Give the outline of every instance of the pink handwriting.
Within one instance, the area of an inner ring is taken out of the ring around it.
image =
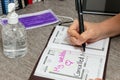
[[[63,62],[64,61],[65,53],[66,55],[66,50],[64,50],[64,51],[60,53],[59,58],[59,62]]]
[[[64,65],[59,65],[56,67],[54,67],[54,71],[59,72],[59,70],[64,68]]]
[[[66,66],[70,66],[74,63],[72,61],[68,60],[66,60],[65,63]]]
[[[59,62],[57,66],[55,68],[54,66],[54,71],[58,72],[64,68],[66,66],[71,66],[74,62],[70,60],[64,60],[66,54],[66,50],[65,50],[60,53],[58,62]],[[70,51],[70,53],[71,53],[71,52]]]

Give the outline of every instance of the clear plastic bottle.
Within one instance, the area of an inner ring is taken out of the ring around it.
[[[8,6],[8,11],[9,13],[7,17],[8,19],[8,24],[4,26],[3,25],[2,32],[2,36],[3,48],[3,52],[5,55],[6,56],[10,58],[15,58],[24,56],[27,52],[27,39],[25,27],[19,22],[18,18],[18,14],[15,13],[15,5],[14,3],[10,3]]]

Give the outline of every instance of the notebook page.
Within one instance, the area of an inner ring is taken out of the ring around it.
[[[40,59],[36,69],[34,75],[48,78],[58,80],[87,80],[91,78],[95,78],[97,77],[102,78],[103,76],[104,69],[106,57],[108,45],[108,39],[104,39],[103,42],[106,41],[106,43],[103,50],[102,51],[103,45],[100,46],[102,47],[96,47],[99,48],[99,49],[93,49],[95,44],[101,44],[101,40],[99,43],[94,43],[94,45],[87,46],[90,47],[85,53],[81,52],[80,49],[75,48],[74,46],[74,49],[72,45],[72,48],[67,41],[66,39],[65,41],[66,36],[62,36],[68,33],[66,33],[67,28],[66,27],[58,26],[53,33],[53,34],[50,39],[50,43],[49,41],[48,45],[44,51],[42,56],[41,59]],[[98,55],[100,54],[106,54],[104,55]],[[93,54],[93,55],[91,54],[92,52]],[[102,50],[98,50],[100,49],[101,49]],[[58,36],[59,34],[59,38]],[[62,42],[62,46],[61,44]],[[61,32],[58,32],[59,31]]]
[[[84,53],[85,54],[83,54],[78,51],[72,51],[64,49],[51,48],[47,47],[44,52],[35,71],[34,75],[39,76],[45,77],[53,79],[68,80],[84,80],[92,78],[96,78],[97,77],[101,78],[103,77],[103,73],[105,60],[106,58],[103,56],[92,55]]]
[[[60,26],[55,26],[57,27],[54,32],[52,36],[51,37],[50,42],[49,40],[49,45],[48,46],[56,47],[57,48],[63,48],[64,49],[65,48],[69,50],[72,50],[75,51],[73,50],[77,51],[75,50],[81,51],[80,47],[76,47],[71,45],[69,38],[69,34],[68,36],[67,31],[68,27]],[[109,38],[106,38],[108,39],[104,39],[93,43],[87,45],[86,48],[86,52],[90,52],[95,53],[95,50],[99,51],[102,53],[99,55],[105,55],[107,54],[102,54],[104,50],[106,50],[108,46]]]

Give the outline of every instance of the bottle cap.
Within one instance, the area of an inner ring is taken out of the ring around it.
[[[9,25],[10,24],[14,24],[18,23],[18,15],[15,11],[15,3],[9,3],[8,6],[8,12],[9,12],[7,16],[8,20]]]

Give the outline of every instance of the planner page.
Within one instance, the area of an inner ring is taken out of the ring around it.
[[[50,39],[48,44],[50,44],[48,46],[52,47],[63,48],[64,50],[64,48],[69,50],[70,48],[70,50],[81,51],[81,48],[80,50],[81,47],[76,47],[72,45],[71,44],[70,40],[69,39],[69,34],[68,36],[67,31],[68,27],[62,26],[56,26],[56,27],[51,37],[51,39]],[[86,46],[86,50],[87,54],[89,52],[91,52],[91,54],[95,54],[98,55],[98,54],[97,54],[93,51],[98,51],[102,54],[99,54],[99,55],[103,55],[106,56],[106,53],[103,53],[105,51],[106,52],[108,48],[109,40],[109,38],[105,38],[107,39],[103,39],[98,41],[91,44],[87,44]]]
[[[86,51],[84,52],[82,52],[80,48],[81,47],[75,47],[71,45],[69,41],[69,37],[67,33],[67,27],[59,26],[57,26],[54,31],[49,41],[47,46],[43,52],[36,69],[34,75],[41,77],[44,77],[57,80],[87,80],[91,78],[95,78],[97,77],[102,78],[103,76],[103,75],[105,64],[107,52],[108,47],[109,39],[104,39],[95,43],[88,45],[87,44]]]

